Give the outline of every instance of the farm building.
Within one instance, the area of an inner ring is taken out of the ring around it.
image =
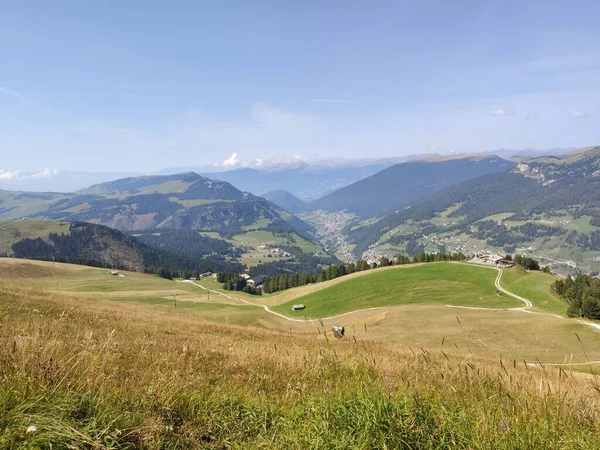
[[[247,280],[247,285],[251,286],[252,287],[257,288],[263,284],[266,279],[266,277],[264,276],[257,276]]]
[[[512,266],[514,262],[505,260],[504,258],[498,255],[491,253],[486,252],[478,254],[473,258],[469,262],[504,268],[508,268]]]

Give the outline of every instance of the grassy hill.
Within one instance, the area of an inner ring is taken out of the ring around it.
[[[20,221],[14,223],[7,243],[12,242],[11,251],[18,258],[40,259],[50,261],[58,261],[102,267],[109,267],[128,270],[157,272],[161,268],[179,272],[186,271],[201,273],[207,271],[242,271],[241,265],[220,255],[187,254],[183,252],[171,252],[164,248],[148,246],[135,237],[102,225],[80,222],[71,223],[66,226],[46,221]],[[24,230],[33,230],[30,237],[21,237],[17,241],[14,235],[21,234],[19,225],[23,225]],[[57,226],[60,233],[52,231]],[[204,238],[210,242],[214,240]]]
[[[489,268],[464,264],[444,263],[396,267],[385,270],[377,270],[367,275],[350,279],[276,306],[274,310],[295,316],[313,318],[327,317],[366,308],[415,304],[422,305],[452,305],[494,308],[507,308],[523,306],[521,302],[513,298],[497,294],[493,283],[497,273]],[[292,304],[301,303],[307,306],[305,310],[292,312]]]
[[[475,337],[469,327],[471,319],[482,311],[447,309],[457,328],[456,314],[460,314],[462,340],[446,337],[447,347],[441,351],[396,342],[383,342],[371,332],[379,326],[374,324],[364,331],[348,329],[347,339],[337,341],[313,324],[300,328],[266,329],[263,308],[246,307],[249,313],[258,310],[261,326],[216,324],[209,318],[247,312],[240,306],[224,304],[193,307],[194,301],[184,301],[176,308],[151,301],[122,301],[117,296],[128,296],[125,286],[136,284],[142,299],[175,285],[182,288],[181,295],[195,295],[191,286],[159,279],[147,287],[148,277],[140,274],[112,277],[100,269],[1,259],[0,277],[12,263],[23,284],[0,280],[0,341],[9,345],[0,345],[0,448],[45,448],[50,441],[57,448],[303,448],[546,448],[595,449],[600,428],[600,405],[593,377],[539,365],[535,367],[496,354],[480,361],[469,355],[479,339],[491,347],[493,338],[507,345],[506,336],[494,335],[502,328],[481,326]],[[443,342],[446,317],[436,316],[438,306],[414,306],[429,309],[430,326],[424,327],[410,314],[404,326],[393,326]],[[507,336],[519,332],[523,340],[549,322],[533,314],[511,313],[532,321],[532,326],[505,322],[503,312],[494,315],[495,321],[503,321]],[[97,285],[105,281],[119,287],[80,293],[88,284]],[[596,357],[591,333],[582,333],[583,345],[590,345],[590,357]],[[47,290],[68,280],[65,292]],[[44,279],[48,280],[27,288],[24,282]]]

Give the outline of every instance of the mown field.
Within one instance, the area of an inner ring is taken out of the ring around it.
[[[380,270],[368,274],[368,278],[358,277],[292,300],[273,308],[281,312],[288,312],[292,315],[313,318],[325,317],[365,308],[414,304],[423,305],[452,305],[493,308],[507,308],[523,306],[522,302],[495,291],[494,282],[497,272],[488,268],[464,264],[444,263],[436,263],[417,266],[407,266],[384,271]],[[294,303],[301,303],[307,306],[305,310],[291,313],[291,308]]]
[[[335,340],[322,329],[319,334],[292,333],[251,326],[218,325],[174,310],[157,309],[145,304],[119,303],[75,295],[55,294],[0,283],[0,448],[47,448],[128,449],[132,448],[279,449],[441,449],[597,449],[600,429],[600,400],[596,378],[551,367],[527,366],[518,361],[497,358],[478,362],[424,349],[410,349],[367,339]]]

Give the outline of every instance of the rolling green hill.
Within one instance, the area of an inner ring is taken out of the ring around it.
[[[41,238],[47,241],[50,233],[69,234],[69,223],[63,222],[58,222],[47,220],[21,220],[19,221],[0,221],[0,253],[5,253],[9,255],[12,253],[12,245],[21,240],[27,238],[33,239],[37,238]]]
[[[465,264],[447,263],[430,263],[430,264],[391,268],[386,270],[376,270],[363,276],[352,278],[322,289],[308,295],[296,298],[273,308],[275,310],[293,316],[313,318],[327,317],[367,308],[415,304],[422,305],[448,305],[493,308],[504,308],[519,307],[523,304],[515,299],[496,292],[494,282],[497,272],[489,268]],[[303,303],[307,309],[292,313],[292,304]]]

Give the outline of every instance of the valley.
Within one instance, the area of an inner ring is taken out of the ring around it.
[[[573,289],[556,290],[558,276],[524,267],[527,257],[536,256],[547,271],[566,273],[595,268],[594,251],[597,215],[592,203],[562,201],[563,208],[503,211],[479,203],[486,193],[471,198],[461,194],[487,177],[520,179],[501,171],[451,186],[391,214],[362,215],[355,211],[312,209],[284,193],[273,193],[273,200],[295,204],[302,210],[295,215],[272,202],[193,174],[118,180],[63,198],[47,194],[42,204],[29,193],[2,193],[13,203],[3,212],[16,220],[0,221],[0,254],[16,258],[0,257],[0,342],[1,375],[0,400],[0,447],[49,441],[81,448],[184,447],[227,448],[232,441],[244,448],[312,448],[324,438],[344,449],[349,441],[363,440],[363,448],[395,448],[411,441],[415,448],[435,448],[442,434],[463,447],[517,446],[524,441],[543,449],[558,442],[565,448],[590,448],[597,435],[597,377],[600,361],[600,326],[596,320],[595,282],[588,278],[584,301],[574,310]],[[479,265],[466,262],[476,254],[492,254],[514,256],[516,264]],[[496,426],[500,416],[514,420],[509,435]],[[392,417],[398,429],[393,434],[370,425],[386,423]],[[539,421],[563,424],[562,428],[540,432]],[[34,206],[38,208],[32,219],[14,215]],[[331,427],[332,419],[353,425]],[[359,437],[355,423],[365,423]],[[507,205],[493,196],[490,204]],[[581,446],[571,445],[575,434]]]
[[[184,1],[179,2],[9,1],[0,13],[0,450],[600,450],[600,2],[286,1]]]

